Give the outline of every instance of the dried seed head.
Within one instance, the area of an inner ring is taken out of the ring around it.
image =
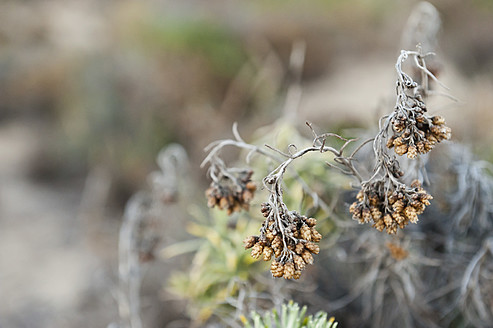
[[[416,147],[412,145],[408,147],[407,157],[411,159],[413,159],[417,157],[418,153],[417,147]]]
[[[312,241],[317,242],[318,242],[322,239],[322,235],[313,227],[311,229],[310,227],[311,237]]]
[[[314,259],[313,258],[312,254],[308,250],[304,250],[302,254],[301,255],[306,264],[313,264]]]
[[[305,244],[305,248],[310,251],[310,252],[314,254],[318,254],[320,250],[320,247],[316,244],[312,242],[308,242]]]
[[[294,264],[295,263],[289,262],[284,265],[284,272],[283,277],[286,279],[292,279],[294,275],[295,271]]]
[[[439,116],[433,116],[432,119],[432,123],[436,125],[444,125],[445,123],[445,119],[443,117]]]
[[[303,239],[307,241],[311,241],[311,231],[307,224],[305,224],[301,226],[300,231],[300,235],[301,239]]]
[[[263,250],[263,260],[266,261],[270,261],[273,253],[273,249],[271,247],[265,246]]]
[[[258,237],[256,236],[250,236],[246,238],[245,238],[243,242],[245,249],[248,249],[254,246],[257,242],[258,241]]]
[[[295,249],[295,253],[301,255],[304,250],[304,245],[300,242],[296,244]]]
[[[278,233],[274,238],[271,244],[271,247],[275,249],[281,249],[282,247],[282,240],[280,235]]]
[[[392,243],[391,242],[387,242],[386,245],[389,250],[391,255],[395,260],[399,261],[404,259],[408,257],[409,253],[408,251],[404,249],[400,246]]]
[[[235,174],[236,179],[231,179],[225,176],[221,176],[211,183],[210,187],[206,191],[207,202],[209,207],[213,207],[217,206],[222,210],[226,210],[229,215],[242,209],[248,210],[250,201],[253,199],[256,188],[255,184],[249,180],[254,171],[245,170],[247,171],[241,171]]]
[[[256,259],[259,259],[263,252],[263,247],[258,241],[253,247],[251,252],[251,256]]]
[[[303,270],[305,268],[306,264],[302,257],[298,255],[294,255],[294,260],[295,268],[298,270]]]
[[[316,225],[317,221],[317,220],[313,218],[309,218],[306,220],[306,224],[310,227],[314,227]]]
[[[273,276],[279,278],[283,276],[284,272],[284,266],[282,263],[275,261],[274,260],[271,264],[271,266],[270,270]]]
[[[401,156],[407,153],[408,149],[408,145],[406,144],[401,144],[403,145],[396,146],[395,149],[396,154]]]

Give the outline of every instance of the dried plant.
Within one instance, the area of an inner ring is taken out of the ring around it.
[[[493,271],[493,236],[485,239],[481,248],[472,258],[466,269],[461,283],[459,304],[462,312],[469,322],[473,323],[477,327],[489,327],[493,321],[493,287],[492,283]]]
[[[147,263],[155,258],[155,250],[162,237],[159,233],[158,226],[162,217],[162,213],[166,213],[166,208],[177,199],[178,191],[178,177],[182,174],[181,169],[186,168],[187,158],[185,150],[179,145],[173,143],[159,153],[157,160],[160,170],[150,174],[149,178],[152,185],[152,191],[141,191],[135,194],[127,203],[119,236],[119,266],[118,270],[119,276],[118,297],[117,297],[120,319],[120,323],[117,327],[128,328],[139,328],[143,327],[141,316],[141,301],[140,292],[143,275],[143,269]]]
[[[252,169],[227,168],[219,153],[224,146],[234,146],[248,150],[247,161],[255,152],[281,163],[263,179],[263,186],[269,192],[268,200],[262,204],[261,211],[265,219],[258,236],[254,235],[244,239],[245,248],[252,248],[251,255],[257,259],[261,258],[265,261],[271,261],[272,276],[298,279],[306,265],[313,263],[313,254],[318,254],[320,249],[317,243],[323,238],[315,228],[316,220],[288,209],[283,199],[283,181],[287,168],[295,160],[312,152],[332,154],[334,163],[326,163],[331,167],[355,178],[360,186],[356,201],[350,207],[350,212],[360,224],[369,223],[379,231],[395,234],[398,228],[403,228],[409,223],[417,223],[418,215],[422,214],[432,198],[421,186],[417,180],[408,185],[401,180],[404,174],[396,157],[389,152],[392,147],[397,155],[407,154],[408,158],[413,159],[430,151],[437,143],[450,138],[450,128],[446,127],[443,118],[438,116],[428,116],[425,100],[429,92],[428,85],[428,77],[438,82],[436,78],[427,68],[425,59],[432,54],[423,54],[419,51],[402,51],[396,63],[397,76],[396,103],[394,111],[380,120],[380,129],[376,137],[363,142],[348,155],[345,150],[357,139],[347,139],[333,133],[317,134],[311,125],[307,123],[314,135],[312,145],[300,150],[294,145],[289,145],[287,153],[266,144],[268,150],[248,144],[239,136],[236,125],[232,128],[236,140],[224,140],[213,143],[206,150],[210,151],[201,166],[209,165],[208,173],[212,181],[211,186],[206,193],[211,207],[217,205],[230,213],[241,208],[248,208],[248,203],[253,196]],[[372,141],[375,158],[375,165],[371,177],[365,181],[354,164],[356,153]],[[402,70],[402,64],[411,57],[416,68],[422,72],[422,85],[416,82]],[[339,148],[327,145],[330,137],[343,142]]]

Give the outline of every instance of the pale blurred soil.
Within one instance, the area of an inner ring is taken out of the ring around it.
[[[58,186],[37,183],[28,178],[28,170],[39,136],[29,124],[14,123],[0,125],[0,296],[0,327],[95,327],[101,324],[97,310],[92,317],[87,317],[82,325],[80,312],[84,309],[84,302],[95,289],[105,290],[107,293],[100,293],[94,304],[111,305],[111,297],[104,266],[88,245],[83,232],[87,231],[77,214],[80,203],[81,190],[79,186],[62,185]],[[113,306],[106,309],[109,321],[115,311]]]

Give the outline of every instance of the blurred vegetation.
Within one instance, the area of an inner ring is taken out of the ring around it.
[[[328,318],[327,313],[319,312],[313,316],[306,316],[307,308],[306,306],[300,309],[299,305],[291,301],[288,304],[282,304],[280,314],[275,309],[270,312],[267,312],[262,316],[256,312],[251,313],[251,321],[253,321],[253,326],[247,318],[242,318],[246,328],[324,328],[336,328],[338,324],[335,321],[334,317]]]

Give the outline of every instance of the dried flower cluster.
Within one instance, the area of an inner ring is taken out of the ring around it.
[[[316,219],[303,216],[294,211],[283,211],[283,207],[275,209],[270,203],[263,203],[261,207],[262,214],[266,218],[260,230],[260,236],[253,236],[247,237],[244,241],[244,245],[246,249],[252,248],[251,253],[252,257],[257,259],[261,258],[265,261],[269,261],[273,259],[271,266],[271,272],[274,277],[283,277],[286,279],[298,279],[307,264],[313,264],[313,258],[312,254],[318,254],[320,249],[317,244],[323,236],[315,229]],[[282,224],[280,228],[278,218]]]
[[[410,223],[417,223],[418,219],[418,215],[422,214],[426,206],[430,205],[430,201],[433,197],[422,188],[420,183],[416,180],[411,184],[411,188],[404,185],[399,185],[394,191],[387,188],[384,180],[377,180],[363,186],[356,196],[357,200],[350,207],[350,212],[353,216],[360,224],[373,222],[372,226],[380,231],[386,230],[388,234],[395,234],[398,228],[403,228]]]
[[[420,52],[402,51],[397,61],[396,68],[398,76],[396,93],[397,97],[395,109],[391,114],[382,118],[379,132],[373,142],[373,148],[376,160],[374,174],[369,180],[361,182],[361,188],[357,195],[357,200],[350,207],[350,212],[359,223],[371,223],[373,227],[380,231],[386,230],[388,234],[395,234],[398,228],[403,228],[410,222],[415,224],[418,220],[418,215],[422,214],[432,198],[421,186],[420,182],[416,180],[409,186],[400,181],[404,174],[395,156],[389,153],[388,149],[393,148],[396,154],[401,156],[407,154],[408,158],[413,159],[430,151],[438,143],[451,137],[451,129],[445,125],[444,117],[438,116],[430,116],[426,114],[427,109],[424,101],[428,92],[428,78],[436,79],[426,67],[425,58],[428,54],[424,55]],[[402,71],[402,63],[410,57],[414,58],[415,66],[422,72],[421,84],[416,83],[409,75]]]
[[[425,109],[418,106],[405,113],[401,112],[391,119],[393,134],[386,143],[388,148],[394,148],[396,154],[401,156],[407,153],[407,157],[412,159],[416,158],[418,154],[424,154],[430,151],[439,142],[450,139],[451,135],[451,129],[445,125],[445,121],[443,117],[439,116],[434,116],[430,117],[424,114]]]
[[[243,170],[238,173],[237,176],[222,176],[215,181],[211,182],[210,186],[205,193],[208,200],[208,206],[211,207],[217,206],[221,209],[227,211],[228,215],[241,210],[242,209],[248,210],[250,202],[253,198],[256,187],[255,183],[250,180],[253,173],[253,170]]]
[[[399,261],[403,260],[409,256],[409,251],[408,251],[401,246],[397,244],[390,242],[386,242],[385,246],[387,247],[389,251],[391,256],[396,260]]]
[[[427,86],[428,77],[437,78],[426,68],[425,59],[426,55],[419,53],[402,51],[396,66],[399,78],[397,82],[397,96],[395,110],[389,117],[392,129],[392,134],[388,139],[386,145],[389,148],[394,148],[396,154],[401,156],[407,153],[407,157],[412,159],[416,158],[418,154],[424,154],[430,151],[439,142],[450,139],[451,135],[451,129],[445,125],[445,119],[440,116],[430,116],[426,114],[427,108],[424,99],[428,93]],[[414,57],[416,67],[422,72],[422,80],[423,85],[416,83],[412,78],[402,71],[401,64],[407,59],[410,54]]]

